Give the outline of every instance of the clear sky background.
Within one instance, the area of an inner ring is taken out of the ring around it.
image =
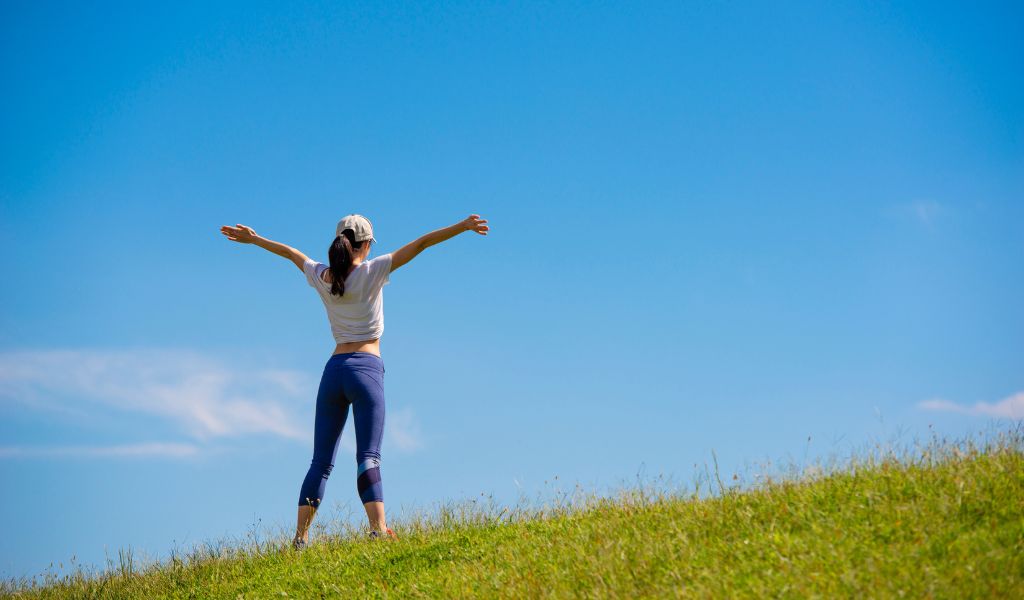
[[[313,409],[319,376],[334,346],[321,301],[292,264],[261,249],[227,241],[217,228],[239,222],[324,262],[337,219],[355,211],[373,220],[380,254],[475,212],[490,220],[490,236],[463,235],[418,257],[384,287],[387,424],[381,473],[391,517],[489,493],[502,502],[551,493],[554,484],[600,491],[662,473],[686,485],[714,453],[726,474],[773,462],[842,455],[879,440],[963,434],[1024,417],[1024,14],[1019,3],[604,3],[368,5],[210,2],[183,4],[3,2],[0,25],[0,575],[28,576],[71,559],[98,566],[124,546],[156,556],[270,524],[292,528],[299,487],[311,457]],[[351,422],[324,500],[325,516],[358,515]]]

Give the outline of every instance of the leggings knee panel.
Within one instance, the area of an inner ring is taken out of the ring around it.
[[[381,461],[376,458],[370,458],[360,463],[357,472],[357,488],[361,499],[363,503],[374,501],[383,501],[382,486],[379,466]]]

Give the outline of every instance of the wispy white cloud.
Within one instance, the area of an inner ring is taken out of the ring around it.
[[[228,366],[210,356],[187,350],[135,349],[131,350],[56,350],[0,352],[0,402],[22,404],[35,409],[53,410],[72,415],[84,414],[98,407],[116,411],[153,416],[166,420],[200,442],[220,437],[262,434],[306,441],[311,432],[297,423],[307,421],[316,391],[315,381],[303,372],[278,369],[257,369]],[[130,448],[162,448],[165,454],[183,449],[177,446],[144,445]],[[310,405],[296,411],[301,402]]]
[[[402,408],[387,414],[385,432],[400,451],[411,452],[422,447],[422,438],[419,423],[414,412],[411,408]]]
[[[896,204],[886,207],[885,212],[892,216],[904,219],[912,219],[928,229],[933,229],[939,219],[950,211],[947,206],[934,201],[926,200],[916,200],[909,202],[900,204]]]
[[[318,380],[308,373],[295,370],[230,366],[214,357],[190,350],[137,349],[133,350],[49,350],[0,352],[0,403],[23,405],[29,409],[55,412],[75,418],[89,416],[102,409],[117,415],[157,417],[193,439],[195,443],[173,443],[155,442],[137,444],[82,446],[0,446],[0,458],[21,457],[82,457],[149,456],[186,457],[205,451],[212,439],[264,434],[310,444]],[[389,410],[384,424],[388,445],[404,453],[422,448],[420,423],[411,407]],[[354,424],[348,423],[340,445],[348,454],[355,454]]]
[[[189,457],[197,455],[201,449],[197,446],[192,444],[174,443],[160,443],[154,442],[150,443],[103,446],[10,446],[0,447],[0,458],[25,457],[60,457],[83,458],[110,457],[149,457],[158,456],[178,458]]]
[[[983,416],[1014,419],[1024,419],[1024,390],[995,403],[981,402],[970,405],[963,405],[943,399],[933,399],[919,402],[918,407],[925,410],[955,412],[975,416]]]
[[[939,203],[932,201],[916,201],[911,203],[910,207],[915,217],[923,224],[927,227],[932,227],[937,217],[942,213],[944,209]]]

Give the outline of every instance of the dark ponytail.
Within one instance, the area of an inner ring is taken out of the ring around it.
[[[360,250],[367,241],[355,242],[353,229],[344,229],[341,235],[336,237],[329,249],[328,254],[332,278],[331,295],[343,296],[345,289],[344,282],[351,267],[354,253]]]

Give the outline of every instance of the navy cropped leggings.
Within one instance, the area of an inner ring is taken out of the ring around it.
[[[323,498],[327,480],[333,468],[338,447],[351,404],[356,436],[357,488],[362,502],[383,501],[382,483],[379,470],[385,411],[383,388],[384,365],[381,358],[371,353],[356,352],[332,355],[325,366],[318,391],[315,414],[313,459],[300,489],[299,505],[319,506]]]

